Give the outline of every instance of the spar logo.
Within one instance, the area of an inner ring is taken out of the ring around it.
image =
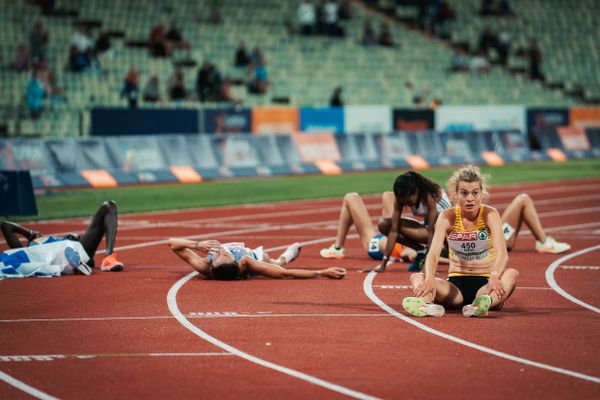
[[[488,233],[485,231],[478,231],[474,232],[452,232],[447,239],[455,241],[465,241],[488,240]]]

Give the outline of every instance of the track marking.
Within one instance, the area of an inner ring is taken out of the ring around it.
[[[592,311],[600,314],[600,309],[582,301],[576,298],[567,292],[559,286],[555,279],[554,274],[555,270],[565,261],[583,254],[590,252],[595,251],[600,249],[600,244],[595,246],[589,247],[570,254],[568,254],[558,259],[551,264],[546,270],[545,275],[546,280],[550,286],[554,290],[559,294],[564,297],[568,300]]]
[[[566,375],[600,384],[600,378],[538,362],[515,356],[486,347],[448,334],[437,330],[404,315],[398,312],[379,299],[375,294],[372,288],[372,283],[377,272],[370,272],[365,278],[363,282],[363,289],[366,295],[377,305],[385,311],[402,320],[420,329],[432,334],[470,348],[498,357],[535,367]]]
[[[570,270],[600,270],[600,266],[560,266],[559,268],[561,269]]]
[[[0,362],[21,362],[40,361],[44,362],[49,361],[53,361],[65,359],[87,359],[102,358],[125,357],[203,357],[226,356],[232,356],[233,354],[225,352],[198,352],[196,353],[140,353],[88,354],[62,354],[40,355],[0,355]]]
[[[296,378],[357,399],[377,399],[377,398],[321,379],[271,362],[265,360],[239,350],[238,349],[223,342],[208,334],[190,322],[186,318],[180,311],[176,299],[179,289],[188,281],[199,274],[194,271],[178,281],[172,286],[167,295],[167,301],[169,309],[175,318],[186,328],[196,335],[214,345],[241,358],[264,367],[269,368],[282,373]]]
[[[18,380],[7,374],[1,371],[0,372],[0,380],[1,380],[18,389],[32,396],[42,400],[58,400],[58,398],[54,397],[43,392]]]

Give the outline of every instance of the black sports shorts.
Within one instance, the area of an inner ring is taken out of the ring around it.
[[[488,283],[488,277],[484,276],[452,276],[447,278],[448,281],[458,288],[461,293],[463,297],[463,305],[471,304],[475,298],[477,292],[480,288]]]

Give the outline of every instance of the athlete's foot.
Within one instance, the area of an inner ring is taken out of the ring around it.
[[[556,241],[553,237],[547,236],[545,241],[543,242],[536,241],[536,245],[535,247],[537,252],[542,253],[546,253],[557,254],[565,252],[571,249],[570,245],[566,243]]]
[[[116,272],[120,271],[124,268],[124,264],[117,260],[116,257],[116,253],[112,253],[112,254],[105,257],[102,262],[101,266],[101,270],[106,272],[108,271],[112,272]]]
[[[407,297],[403,299],[402,305],[405,310],[410,314],[417,317],[422,317],[429,316],[440,317],[444,315],[445,311],[444,306],[432,303],[426,303],[423,299],[416,297]]]
[[[326,258],[331,258],[340,259],[344,258],[344,252],[345,254],[344,248],[337,248],[334,243],[328,248],[322,249],[320,252],[321,257]]]
[[[472,317],[470,316],[481,317],[486,316],[490,307],[492,303],[492,298],[488,295],[480,295],[475,298],[472,304],[463,307],[462,312],[464,317]]]

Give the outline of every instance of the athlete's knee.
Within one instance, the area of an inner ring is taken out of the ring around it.
[[[344,201],[348,201],[352,199],[360,198],[359,194],[356,192],[349,192],[344,195]]]
[[[503,272],[502,276],[503,278],[510,279],[514,281],[520,276],[519,271],[514,268],[508,268]]]
[[[424,279],[424,274],[422,273],[412,273],[409,278],[412,285],[415,286],[421,283]]]
[[[112,200],[107,200],[109,201],[104,201],[101,206],[101,208],[108,210],[117,210],[117,206],[116,202]]]
[[[524,193],[520,193],[522,194],[517,195],[517,197],[515,198],[519,204],[523,204],[524,205],[532,203],[532,199],[531,198],[528,194]]]
[[[391,225],[391,218],[384,218],[382,217],[379,222],[378,224],[378,228],[379,232],[387,236],[389,232]]]
[[[393,192],[389,191],[385,191],[382,195],[382,200],[385,205],[386,203],[391,201],[393,203],[395,199],[395,196]]]

